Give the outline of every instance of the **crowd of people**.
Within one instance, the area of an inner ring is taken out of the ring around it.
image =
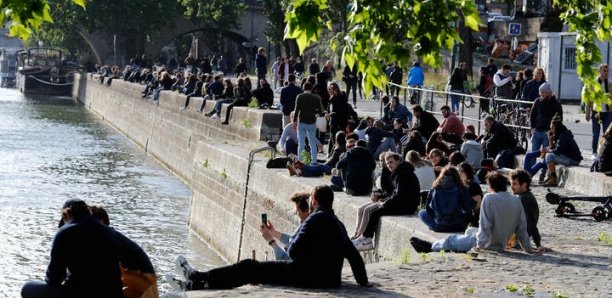
[[[121,79],[146,85],[142,95],[157,101],[162,90],[174,90],[187,95],[186,108],[190,98],[201,96],[215,102],[215,108],[207,116],[220,117],[222,103],[230,104],[224,123],[228,122],[231,107],[247,105],[253,97],[261,107],[274,105],[274,89],[279,92],[283,123],[279,146],[286,158],[289,174],[306,177],[330,176],[329,185],[315,187],[310,194],[294,194],[291,198],[301,223],[293,236],[278,232],[270,221],[263,223],[260,230],[263,238],[273,247],[277,262],[263,262],[244,260],[233,265],[204,272],[196,271],[183,257],[176,260],[183,278],[169,277],[169,281],[182,289],[231,288],[250,283],[274,284],[308,287],[339,287],[343,259],[348,258],[359,285],[369,285],[359,250],[371,250],[382,215],[415,215],[432,231],[457,233],[433,243],[414,238],[415,248],[425,252],[442,250],[462,252],[485,249],[503,250],[519,247],[510,239],[514,237],[527,253],[538,253],[549,251],[542,244],[537,226],[539,214],[538,202],[530,191],[533,176],[540,172],[538,181],[542,186],[557,187],[556,165],[577,166],[583,158],[572,133],[562,122],[563,110],[541,68],[520,73],[516,80],[510,73],[510,66],[504,65],[498,70],[493,61],[481,68],[481,79],[478,89],[482,96],[526,99],[533,102],[530,110],[531,144],[521,169],[515,169],[514,157],[519,151],[516,138],[508,127],[491,116],[484,117],[484,133],[477,134],[473,125],[464,125],[455,112],[458,108],[460,98],[451,94],[451,106],[441,106],[442,122],[417,103],[407,108],[398,98],[399,87],[392,85],[381,98],[384,114],[380,119],[359,116],[355,111],[360,73],[347,65],[343,72],[346,92],[333,79],[335,70],[330,60],[321,68],[314,58],[307,69],[301,57],[277,57],[271,68],[273,86],[266,81],[267,61],[265,50],[259,49],[256,58],[258,85],[254,90],[242,60],[237,67],[236,84],[221,74],[171,72],[164,67],[142,68],[135,60],[122,71],[117,68],[110,69],[110,79]],[[599,106],[587,105],[587,121],[593,119],[593,131],[603,129],[602,142],[594,139],[593,154],[599,153],[594,170],[612,173],[611,150],[612,135],[608,105]],[[344,226],[332,212],[334,192],[344,192],[351,196],[369,196],[372,200],[358,209],[356,228],[350,239]],[[466,64],[460,63],[449,78],[449,90],[458,93],[466,91]],[[408,72],[408,86],[422,86],[424,78],[420,65],[416,61]],[[400,84],[404,73],[400,66],[390,65],[387,69],[391,83]],[[608,93],[607,66],[600,67],[600,81]],[[57,278],[48,278],[47,285],[57,284]],[[107,68],[101,67],[100,75],[105,77]],[[487,193],[483,192],[481,184],[487,184]],[[352,105],[348,97],[353,92]]]

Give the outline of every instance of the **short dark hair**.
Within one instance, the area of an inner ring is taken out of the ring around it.
[[[477,138],[477,136],[473,133],[470,131],[465,131],[463,135],[463,138],[466,140],[476,140]]]
[[[308,91],[312,90],[313,88],[313,87],[312,83],[308,82],[305,82],[303,85],[303,90]]]
[[[308,200],[310,196],[311,195],[307,192],[296,192],[291,195],[290,200],[296,204],[298,208],[302,211],[306,211],[309,210]]]
[[[509,174],[511,180],[517,180],[519,184],[527,183],[527,189],[530,189],[531,177],[531,175],[526,171],[522,169],[513,169]]]
[[[508,177],[506,175],[496,172],[492,172],[487,175],[486,179],[489,186],[496,192],[502,192],[507,191],[507,186],[509,183]]]
[[[507,64],[504,64],[502,67],[502,69],[511,69],[511,66]]]
[[[331,208],[333,204],[334,197],[334,193],[330,186],[326,185],[319,185],[317,186],[316,186],[312,189],[311,194],[317,201],[320,207],[327,207]]]
[[[364,140],[359,140],[356,142],[356,146],[360,147],[367,148],[367,142]]]
[[[289,74],[288,76],[288,80],[289,82],[293,82],[297,79],[296,78],[295,74]]]
[[[89,207],[92,217],[105,225],[109,226],[110,224],[109,216],[107,212],[103,207],[95,205],[93,205]]]
[[[357,141],[359,140],[359,136],[358,134],[353,132],[354,133],[348,133],[350,134],[346,135],[346,140],[352,139],[353,140]]]
[[[487,115],[489,116],[486,116],[484,120],[487,121],[495,122],[495,117],[491,115]]]
[[[440,110],[446,110],[450,111],[451,110],[449,106],[447,105],[445,105],[441,107]]]
[[[415,112],[422,112],[423,110],[423,109],[420,105],[416,104],[418,105],[414,105],[412,108],[414,113]]]

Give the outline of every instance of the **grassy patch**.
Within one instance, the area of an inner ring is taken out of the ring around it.
[[[554,298],[567,298],[569,297],[566,293],[558,291],[556,291],[551,294],[551,297]]]
[[[258,109],[259,108],[259,104],[256,98],[254,97],[253,96],[249,102],[247,107],[250,108]]]
[[[409,249],[405,248],[402,250],[402,254],[399,260],[399,263],[402,264],[408,264],[410,263],[410,259],[411,253]]]
[[[469,294],[474,294],[476,292],[474,287],[467,287],[469,288],[465,288],[465,292]]]
[[[605,232],[601,232],[598,237],[598,240],[603,243],[609,246],[612,246],[612,234]]]
[[[514,293],[518,291],[518,286],[514,284],[508,284],[510,285],[506,285],[504,289],[509,292],[512,293]]]
[[[523,295],[531,297],[535,295],[535,289],[529,285],[526,285],[521,288],[521,291]]]
[[[209,161],[207,158],[203,163],[202,161],[202,166],[206,168],[210,167],[209,166]]]
[[[242,125],[246,128],[250,128],[251,126],[251,121],[248,119],[243,119],[242,121]]]
[[[223,179],[227,179],[228,177],[228,175],[225,168],[224,167],[220,174]]]

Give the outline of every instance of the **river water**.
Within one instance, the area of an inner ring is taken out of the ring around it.
[[[20,288],[26,280],[43,279],[48,262],[52,239],[56,231],[61,207],[67,198],[78,198],[105,207],[110,215],[111,225],[143,247],[150,257],[156,270],[161,293],[167,293],[171,288],[160,279],[165,274],[176,274],[173,266],[176,256],[183,254],[198,268],[207,269],[225,263],[187,228],[190,188],[117,131],[102,122],[93,114],[68,98],[32,98],[24,96],[14,89],[0,89],[0,297],[19,297]]]

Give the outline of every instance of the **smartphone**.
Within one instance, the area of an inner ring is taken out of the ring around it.
[[[267,215],[266,213],[262,213],[261,215],[262,223],[266,228],[267,226]]]

